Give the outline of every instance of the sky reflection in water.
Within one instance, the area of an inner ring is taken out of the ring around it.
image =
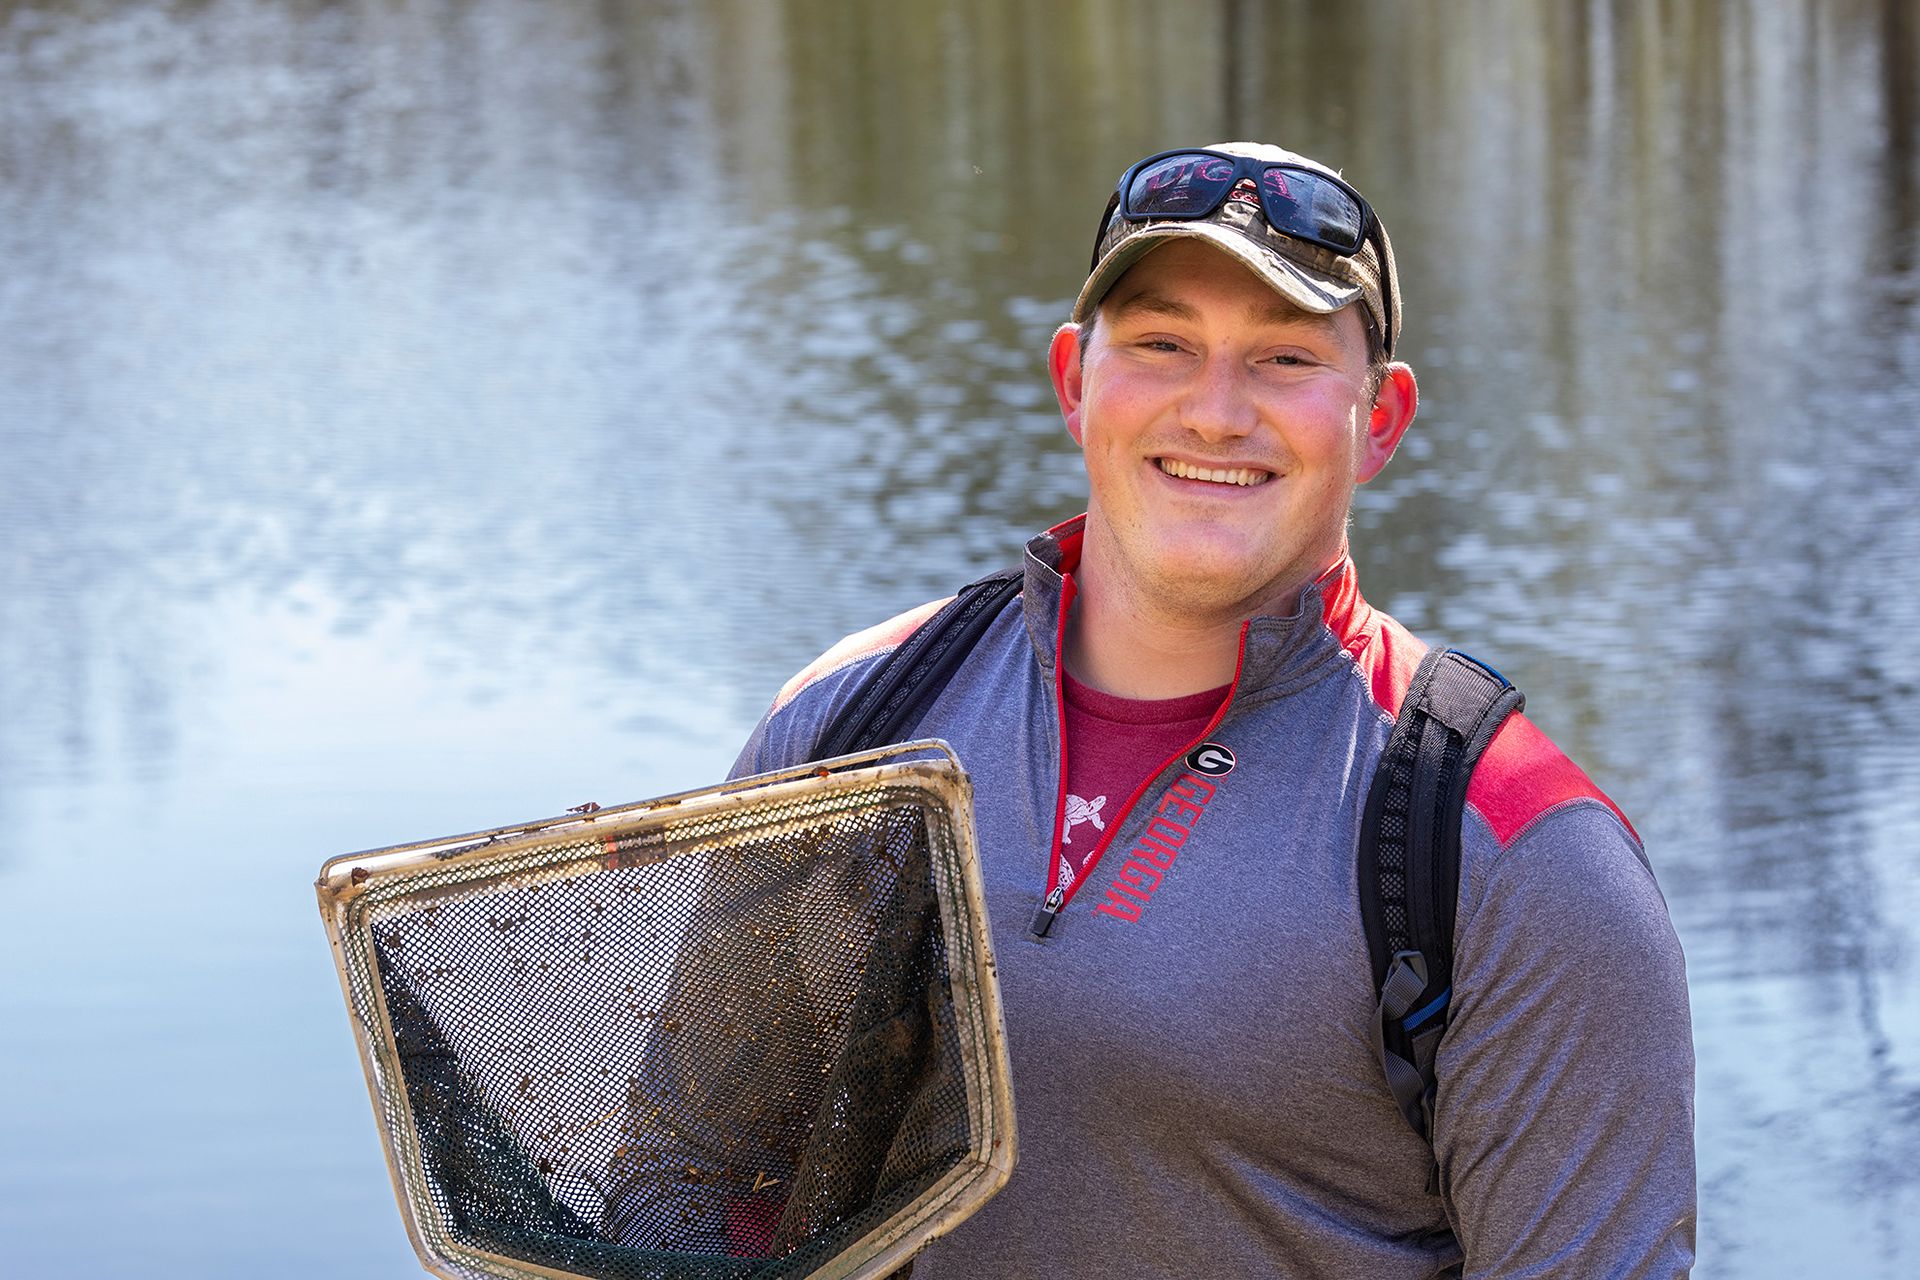
[[[1689,949],[1699,1047],[1703,1276],[1910,1275],[1920,1258],[1903,1226],[1920,1208],[1920,964],[1915,947],[1920,662],[1901,640],[1920,630],[1920,359],[1914,18],[1903,4],[1671,5],[1661,26],[1606,6],[1493,6],[1464,19],[1376,2],[1315,19],[1336,59],[1300,48],[1298,7],[1217,6],[1173,18],[1157,6],[830,6],[806,18],[743,3],[355,8],[230,1],[115,12],[15,5],[0,20],[0,716],[1,1087],[18,1100],[0,1122],[0,1264],[27,1272],[406,1274],[410,1269],[306,883],[325,855],[711,781],[782,678],[837,636],[1009,560],[1027,532],[1077,510],[1080,471],[1045,389],[1041,352],[1077,283],[1100,193],[1130,159],[1173,143],[1261,133],[1343,161],[1395,230],[1425,408],[1405,454],[1359,502],[1356,552],[1370,596],[1427,636],[1472,643],[1528,689],[1532,711],[1639,820]]]

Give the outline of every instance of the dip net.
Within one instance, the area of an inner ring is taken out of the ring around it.
[[[414,1245],[430,1271],[457,1277],[595,1277],[604,1280],[890,1275],[922,1244],[967,1216],[1003,1183],[1014,1159],[1011,1099],[964,773],[925,745],[847,759],[856,767],[785,774],[574,818],[331,860],[318,885],[398,1197]]]

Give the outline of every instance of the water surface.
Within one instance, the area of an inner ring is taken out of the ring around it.
[[[326,855],[710,782],[784,677],[840,635],[1010,560],[1028,532],[1077,511],[1083,480],[1044,383],[1043,345],[1078,286],[1100,201],[1120,168],[1153,149],[1232,136],[1268,136],[1342,163],[1394,230],[1424,405],[1412,440],[1356,511],[1356,555],[1369,596],[1420,632],[1485,652],[1528,691],[1531,711],[1637,819],[1687,945],[1698,1043],[1702,1277],[1913,1275],[1920,1196],[1920,771],[1908,746],[1920,731],[1920,376],[1919,23],[1907,3],[1193,4],[327,3],[0,5],[0,815],[0,1089],[0,1269],[24,1274],[413,1275],[307,882]]]

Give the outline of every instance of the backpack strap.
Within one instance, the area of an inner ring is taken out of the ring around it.
[[[1023,573],[1016,568],[994,573],[969,584],[889,654],[853,698],[823,731],[816,755],[829,758],[902,740],[931,704],[998,614],[1023,586]]]
[[[1368,795],[1359,844],[1359,895],[1379,1004],[1373,1030],[1374,1047],[1399,1108],[1410,1126],[1431,1144],[1436,1084],[1434,1065],[1439,1040],[1447,1024],[1453,964],[1454,920],[1460,862],[1460,828],[1468,783],[1477,760],[1508,715],[1524,706],[1524,696],[1495,669],[1452,648],[1434,648],[1422,660],[1407,691]],[[1436,1166],[1430,1189],[1438,1190]]]

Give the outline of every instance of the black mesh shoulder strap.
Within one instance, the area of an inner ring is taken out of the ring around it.
[[[1431,1142],[1435,1088],[1434,1057],[1447,1021],[1452,979],[1454,917],[1460,862],[1460,826],[1469,779],[1477,760],[1508,715],[1524,706],[1524,696],[1496,670],[1455,649],[1435,648],[1424,657],[1407,692],[1371,788],[1360,834],[1358,884],[1363,918],[1379,1001],[1373,1032],[1376,1051],[1399,1108],[1411,1127]]]
[[[822,759],[901,741],[943,688],[1001,610],[1022,588],[1022,572],[1016,569],[999,571],[966,586],[882,661],[857,694],[823,732],[817,754]]]

